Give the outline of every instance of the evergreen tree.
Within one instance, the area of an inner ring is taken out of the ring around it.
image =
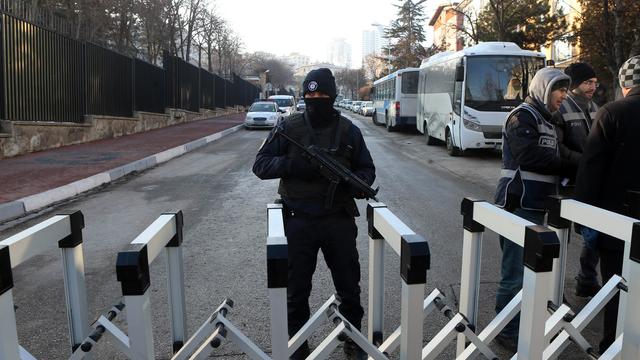
[[[490,0],[478,16],[477,27],[478,41],[502,41],[513,42],[526,49],[537,50],[542,46],[550,44],[554,40],[560,38],[567,33],[567,25],[562,14],[555,14],[551,12],[549,0]]]
[[[395,6],[398,10],[398,16],[385,31],[385,36],[389,41],[389,47],[383,51],[391,54],[391,64],[396,69],[419,66],[422,59],[426,57],[426,51],[422,44],[426,39],[424,31],[424,27],[425,19],[422,5],[426,0],[415,1],[409,0],[399,0],[400,4]]]

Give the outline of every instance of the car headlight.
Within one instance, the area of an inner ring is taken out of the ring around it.
[[[252,119],[252,117],[250,116],[246,116],[246,120],[249,121],[253,120]]]
[[[269,117],[269,121],[270,120],[274,121],[277,120],[277,116],[275,115],[273,115]]]
[[[473,131],[480,132],[482,131],[480,123],[478,121],[470,119],[465,117],[464,119],[463,117],[463,123],[464,127],[468,129]]]

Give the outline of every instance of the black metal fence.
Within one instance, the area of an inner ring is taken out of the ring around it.
[[[87,106],[86,110],[88,114],[95,114],[128,117],[133,116],[134,106],[133,86],[134,82],[133,75],[133,68],[134,64],[133,59],[91,43],[85,43],[85,52],[86,76],[87,77],[86,88]]]
[[[201,102],[201,107],[207,109],[216,109],[215,94],[215,80],[214,75],[203,69],[200,69],[200,80]]]
[[[136,111],[141,111],[159,113],[165,112],[167,95],[166,88],[166,73],[164,69],[148,63],[139,59],[135,59],[134,66],[135,100],[135,107]]]
[[[82,121],[85,106],[84,97],[83,44],[5,14],[0,14],[1,27],[0,48],[0,119],[31,121],[66,121],[75,122]]]
[[[1,12],[0,7],[0,119],[11,120],[71,122],[82,122],[86,114],[131,117],[134,111],[163,112],[168,107],[198,112],[202,108],[213,109],[217,107],[240,105],[249,105],[259,92],[257,87],[235,75],[232,82],[217,76],[166,53],[163,57],[163,69],[91,43],[79,42]]]

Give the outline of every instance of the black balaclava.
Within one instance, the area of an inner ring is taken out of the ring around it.
[[[303,96],[311,92],[319,92],[328,95],[328,98],[304,98],[306,108],[305,110],[313,127],[324,125],[322,123],[328,123],[334,118],[336,113],[333,104],[337,95],[335,79],[331,71],[326,68],[319,68],[308,73],[303,83]]]

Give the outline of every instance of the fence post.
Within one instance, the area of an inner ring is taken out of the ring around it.
[[[640,358],[640,308],[635,301],[628,301],[625,308],[619,307],[624,310],[623,315],[624,313],[622,352],[621,352],[623,360]],[[630,256],[628,260],[629,275],[628,282],[628,297],[635,300],[640,298],[640,222],[636,222],[633,226],[630,248]]]
[[[374,227],[373,219],[374,209],[386,207],[383,203],[369,203],[367,206],[367,215],[369,242],[369,287],[368,310],[368,340],[378,347],[383,342],[384,316],[384,238]]]
[[[283,208],[282,204],[268,204],[268,211],[267,266],[267,279],[270,303],[271,319],[271,335],[272,357],[275,359],[288,359],[288,354],[287,291],[288,267],[288,249],[287,240],[285,236],[283,220]]]
[[[423,305],[427,271],[430,266],[430,254],[427,241],[422,237],[416,234],[401,236],[401,268],[402,286],[401,309],[401,340],[400,359],[405,360],[417,360],[422,359],[423,331]]]
[[[549,283],[553,278],[553,268],[554,258],[558,258],[560,248],[556,233],[542,226],[534,225],[525,227],[523,294],[522,299],[517,358],[519,360],[541,360],[547,344],[545,340],[545,325],[548,317],[547,302],[549,298]]]
[[[563,298],[566,269],[566,264],[571,223],[572,222],[561,217],[561,201],[565,198],[562,196],[550,196],[545,201],[545,205],[548,215],[547,224],[550,229],[556,232],[559,242],[560,249],[558,258],[554,259],[553,270],[553,280],[550,284],[551,290],[551,299],[556,306],[563,305]]]
[[[182,211],[176,211],[172,212],[166,212],[161,215],[170,215],[174,216],[176,227],[176,232],[173,238],[167,243],[166,247],[168,291],[169,295],[169,304],[171,313],[172,339],[173,352],[176,353],[184,344],[187,339],[186,304],[185,296],[183,260],[182,250],[183,234],[183,216]]]
[[[463,216],[463,247],[460,292],[460,298],[459,311],[469,322],[469,326],[474,333],[476,330],[480,283],[482,248],[483,235],[485,228],[483,225],[473,220],[473,215],[474,203],[482,201],[477,199],[465,198],[461,204],[461,213]],[[466,338],[464,334],[460,333],[457,338],[457,355],[460,356],[466,347]]]
[[[4,318],[0,323],[0,358],[8,360],[16,360],[20,359],[18,352],[18,339],[14,306],[12,290],[13,286],[12,268],[10,258],[10,250],[8,246],[0,246],[0,312]]]
[[[137,359],[146,359],[151,360],[155,359],[154,352],[150,302],[148,291],[150,284],[149,267],[147,249],[147,245],[135,244],[130,244],[128,250],[118,253],[116,266],[117,280],[121,282],[122,292],[126,309],[126,317],[128,332],[130,349]]]
[[[73,352],[81,344],[89,333],[88,311],[84,270],[83,247],[83,241],[82,230],[85,224],[83,214],[79,211],[62,212],[58,215],[65,215],[69,216],[71,234],[58,242],[58,246],[61,250],[63,263],[64,275],[64,284],[71,345]]]

